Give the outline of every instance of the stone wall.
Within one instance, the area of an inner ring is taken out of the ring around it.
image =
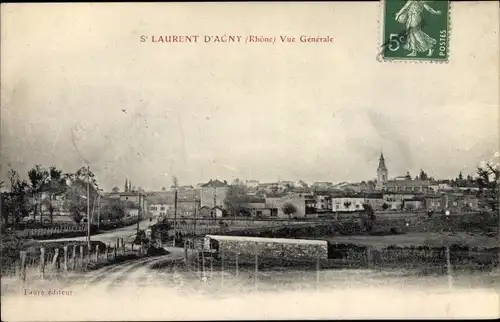
[[[319,244],[305,243],[302,241],[297,243],[285,242],[256,242],[252,240],[218,240],[219,246],[219,255],[222,256],[227,260],[234,260],[237,255],[240,261],[241,262],[252,259],[256,255],[261,259],[282,259],[300,262],[314,262],[318,259],[326,259],[328,256],[327,242]]]

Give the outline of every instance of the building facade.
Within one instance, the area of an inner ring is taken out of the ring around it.
[[[336,196],[332,198],[332,207],[333,212],[350,212],[361,211],[365,208],[363,208],[363,204],[365,203],[365,198],[361,197],[352,197],[344,196],[340,197]]]
[[[210,180],[209,182],[201,186],[201,207],[205,207],[212,208],[217,206],[225,209],[224,202],[226,198],[229,189],[229,185],[225,181],[223,182],[219,180]]]

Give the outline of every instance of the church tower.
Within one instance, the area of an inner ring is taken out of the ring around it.
[[[385,162],[385,160],[382,152],[379,159],[379,163],[377,171],[377,184],[380,185],[387,183],[388,179],[388,172]]]

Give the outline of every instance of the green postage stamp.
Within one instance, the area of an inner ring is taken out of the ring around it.
[[[449,0],[436,0],[432,1],[422,0],[385,0],[383,6],[383,23],[382,46],[382,53],[384,60],[442,61],[447,62],[449,54]]]

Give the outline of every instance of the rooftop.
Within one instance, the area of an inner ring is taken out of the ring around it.
[[[217,179],[215,180],[210,180],[209,182],[202,185],[200,186],[203,187],[216,187],[214,188],[221,187],[226,187],[228,186],[227,182],[223,182]]]

